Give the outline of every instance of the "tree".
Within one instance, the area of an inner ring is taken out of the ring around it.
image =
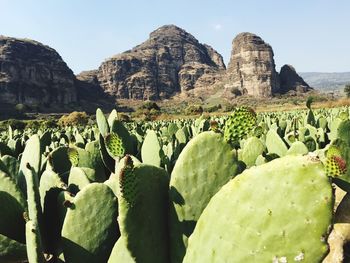
[[[350,98],[350,84],[347,84],[344,89],[345,95],[346,93],[347,98]]]

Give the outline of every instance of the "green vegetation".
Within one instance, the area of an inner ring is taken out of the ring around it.
[[[350,130],[349,107],[314,109],[313,104],[318,98],[308,98],[305,109],[256,113],[251,107],[228,105],[186,106],[189,115],[203,114],[195,118],[147,121],[161,116],[163,109],[153,102],[146,102],[138,111],[146,117],[131,121],[129,116],[114,110],[107,116],[98,108],[95,119],[82,112],[74,112],[58,119],[22,121],[8,120],[0,123],[0,262],[93,262],[172,262],[323,262],[340,262],[349,252],[346,245],[350,230],[349,213],[350,209],[349,194],[342,198],[350,189],[350,170],[346,167],[350,160]],[[214,116],[204,112],[231,110],[228,116]]]
[[[350,99],[350,84],[346,84],[348,85],[345,85],[344,91],[348,99],[349,97]]]

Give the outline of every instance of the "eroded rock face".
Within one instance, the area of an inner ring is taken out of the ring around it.
[[[0,103],[13,104],[23,103],[29,105],[64,105],[77,101],[77,93],[75,85],[75,77],[73,73],[55,50],[38,42],[32,40],[11,38],[0,35]]]
[[[227,80],[228,84],[225,85],[226,89],[238,89],[242,94],[246,94],[258,97],[269,97],[274,93],[279,91],[280,87],[278,74],[275,69],[274,54],[270,45],[266,43],[259,37],[251,33],[241,33],[235,37],[233,41],[233,47],[230,60],[227,71]]]
[[[197,39],[182,29],[172,25],[166,25],[152,32],[149,39],[143,43],[128,51],[108,59],[100,65],[97,75],[97,79],[104,90],[117,98],[130,99],[139,99],[144,100],[148,99],[155,100],[169,97],[175,93],[196,88],[196,83],[203,75],[224,70],[225,66],[221,55],[208,45],[200,44]]]
[[[293,66],[289,65],[284,65],[281,69],[279,74],[280,78],[280,91],[281,93],[285,93],[291,90],[293,90],[297,92],[302,93],[306,92],[312,89],[303,79],[303,78],[299,76]]]

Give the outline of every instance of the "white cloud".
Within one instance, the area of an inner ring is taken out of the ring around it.
[[[213,26],[215,31],[221,31],[223,27],[222,24],[216,24]]]

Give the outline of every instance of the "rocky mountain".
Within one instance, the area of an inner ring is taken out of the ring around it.
[[[274,54],[270,45],[266,43],[259,37],[251,33],[239,33],[234,39],[232,43],[232,49],[231,56],[227,71],[227,78],[228,84],[226,84],[226,88],[237,89],[243,94],[255,96],[269,97],[274,93],[279,91],[280,87],[278,74],[275,69]]]
[[[167,25],[159,28],[151,33],[149,39],[143,43],[130,50],[112,57],[103,62],[98,70],[97,79],[104,90],[117,98],[130,99],[153,99],[151,100],[167,98],[178,92],[186,91],[195,88],[198,81],[205,75],[209,75],[214,74],[219,71],[225,70],[225,66],[221,55],[211,47],[207,45],[199,43],[196,38],[182,29],[173,25]]]
[[[230,62],[227,71],[222,57],[218,52],[208,45],[200,43],[195,37],[179,27],[172,25],[165,25],[152,32],[146,41],[130,50],[107,59],[96,70],[86,71],[75,76],[70,69],[55,50],[36,41],[0,36],[0,112],[2,106],[19,104],[44,106],[45,109],[55,107],[59,109],[71,104],[89,105],[93,107],[106,103],[114,106],[115,99],[157,100],[171,97],[177,94],[189,94],[201,96],[214,87],[225,87],[223,91],[236,95],[245,94],[257,97],[269,97],[276,93],[285,93],[291,90],[298,92],[305,92],[310,89],[306,82],[298,75],[292,66],[286,65],[282,68],[279,75],[276,71],[272,47],[257,36],[251,33],[241,33],[234,38]]]
[[[313,87],[318,90],[324,92],[344,91],[343,90],[346,84],[350,84],[350,72],[329,73],[323,72],[301,72],[299,73],[303,78],[303,79]]]
[[[285,93],[291,90],[302,93],[305,92],[309,91],[311,89],[308,83],[305,82],[301,76],[299,76],[293,66],[289,65],[285,65],[281,67],[280,74],[279,73],[280,81],[280,91],[281,93]]]
[[[0,36],[0,104],[14,104],[43,105],[65,105],[77,101],[77,91],[75,83],[75,77],[73,73],[55,50],[38,42],[32,40],[11,38],[11,37]]]

